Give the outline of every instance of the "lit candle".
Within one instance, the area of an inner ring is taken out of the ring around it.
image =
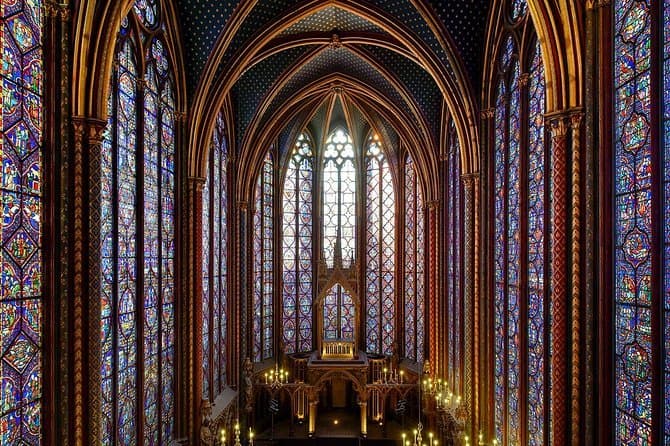
[[[221,434],[221,442],[223,446],[225,446],[226,438],[226,433],[225,429],[222,429]]]
[[[404,383],[403,382],[403,379],[404,371],[401,370],[400,373],[400,384]]]

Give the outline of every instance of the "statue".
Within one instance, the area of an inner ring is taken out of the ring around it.
[[[394,341],[392,345],[392,353],[390,359],[390,370],[394,371],[395,370],[399,370],[399,357],[400,359],[399,352],[399,345],[397,341]]]
[[[288,371],[288,358],[286,353],[287,349],[283,336],[281,340],[280,338],[279,351],[279,362],[282,369]]]
[[[201,415],[200,438],[200,444],[203,446],[213,446],[215,439],[215,434],[214,430],[213,421],[211,418],[212,414],[212,407],[208,399],[202,401]]]
[[[248,413],[253,411],[254,398],[253,397],[253,386],[254,368],[252,362],[248,356],[243,363],[244,378],[245,388],[245,409]]]

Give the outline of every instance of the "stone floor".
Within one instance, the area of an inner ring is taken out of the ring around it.
[[[385,427],[368,420],[368,434],[366,439],[360,438],[360,413],[358,409],[332,409],[325,411],[318,411],[316,431],[313,439],[308,439],[308,425],[306,420],[301,424],[294,424],[292,436],[290,433],[291,428],[289,420],[282,420],[275,423],[273,433],[270,429],[257,433],[257,446],[284,445],[355,446],[401,446],[401,434],[403,430],[401,424],[396,421],[390,421]],[[409,424],[404,428],[407,433],[411,428]]]

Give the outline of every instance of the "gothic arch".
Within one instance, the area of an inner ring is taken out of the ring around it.
[[[74,13],[72,95],[72,115],[107,120],[107,99],[109,94],[110,80],[113,69],[117,36],[121,26],[121,21],[131,10],[135,0],[121,0],[110,2],[77,2],[78,7]],[[162,0],[162,9],[165,13],[164,22],[166,27],[164,43],[173,67],[177,111],[186,110],[185,79],[181,39],[175,6],[173,2]]]
[[[413,158],[417,164],[420,175],[422,187],[427,201],[433,200],[437,195],[439,188],[439,178],[436,172],[436,161],[433,157],[426,159],[424,151],[413,149],[422,145],[422,138],[419,131],[408,124],[411,120],[404,110],[399,110],[380,93],[371,87],[341,74],[337,73],[321,79],[306,87],[289,101],[276,113],[271,121],[264,126],[264,131],[257,136],[249,138],[241,149],[239,158],[240,162],[239,171],[257,172],[261,165],[265,152],[264,147],[268,147],[271,141],[275,139],[284,126],[300,110],[296,110],[297,105],[313,97],[326,97],[331,93],[334,83],[346,89],[346,95],[351,95],[366,103],[373,103],[383,107],[380,113],[391,123],[396,126],[396,130],[406,139],[405,146],[409,148]],[[253,196],[255,174],[239,177],[238,190],[238,200],[245,201]]]
[[[196,175],[202,170],[201,165],[207,149],[200,141],[207,141],[213,129],[213,120],[201,117],[206,115],[199,111],[218,109],[223,98],[242,73],[255,59],[257,53],[279,33],[301,19],[330,6],[336,6],[362,17],[386,30],[421,61],[421,65],[429,72],[442,92],[456,123],[463,150],[464,172],[478,172],[478,129],[476,121],[476,106],[469,83],[458,75],[464,71],[456,61],[461,62],[456,55],[457,51],[450,47],[445,48],[457,68],[455,74],[442,62],[436,59],[424,43],[420,42],[384,13],[373,7],[358,5],[352,1],[337,0],[323,1],[312,0],[298,5],[290,12],[273,23],[261,36],[257,36],[244,51],[228,63],[227,68],[217,77],[218,67],[234,33],[239,28],[248,10],[254,5],[245,5],[234,13],[226,30],[220,37],[207,64],[197,88],[193,104],[194,118],[190,123],[191,131],[189,166],[189,174]],[[441,35],[443,44],[451,40]],[[373,39],[374,44],[388,45]],[[423,13],[428,14],[427,9],[423,8]]]
[[[547,114],[580,107],[583,103],[583,90],[584,80],[582,58],[584,52],[583,31],[583,8],[581,3],[567,0],[527,0],[530,16],[541,47],[546,79],[547,103]],[[505,0],[494,0],[489,18],[483,66],[488,67],[495,64],[504,22]],[[495,82],[491,77],[491,71],[486,69],[483,80],[483,109],[493,108]]]

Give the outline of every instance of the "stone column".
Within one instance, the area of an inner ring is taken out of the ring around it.
[[[42,255],[44,267],[42,280],[43,341],[45,346],[42,365],[42,441],[46,444],[70,444],[71,432],[70,425],[73,406],[69,390],[72,386],[70,317],[72,304],[71,263],[71,176],[69,160],[72,143],[70,123],[71,109],[70,101],[72,72],[70,47],[71,14],[69,0],[45,0],[44,5],[43,51],[43,69],[49,82],[44,83],[43,94],[42,186],[43,213],[42,230]]]
[[[368,437],[367,436],[367,401],[362,401],[359,403],[360,409],[360,422],[361,436],[364,438]]]
[[[309,402],[309,412],[308,431],[308,435],[310,438],[314,437],[317,412],[318,397],[311,395]]]
[[[580,444],[580,433],[581,409],[580,405],[581,391],[581,332],[581,272],[582,247],[581,228],[581,217],[582,199],[581,186],[582,182],[581,175],[581,130],[583,114],[579,111],[570,114],[572,166],[572,213],[571,232],[572,250],[571,273],[572,297],[571,308],[572,312],[571,329],[572,336],[571,401],[571,444],[576,445]]]
[[[466,434],[471,437],[477,426],[478,394],[478,383],[476,379],[476,369],[475,362],[477,345],[474,340],[479,338],[475,336],[475,317],[475,283],[477,279],[475,268],[475,212],[476,208],[475,197],[475,190],[477,183],[478,174],[467,174],[462,176],[464,187],[464,193],[463,197],[465,206],[463,255],[464,263],[464,289],[463,322],[464,332],[463,341],[464,349],[463,392],[462,399],[466,412],[470,415],[466,421]]]
[[[72,421],[74,428],[73,444],[77,446],[99,443],[100,439],[100,354],[100,288],[101,284],[100,259],[100,207],[101,175],[100,166],[102,135],[107,122],[94,119],[81,117],[73,117],[74,140],[73,151],[73,194],[72,271],[73,303],[71,313],[73,340],[72,344],[73,408]]]
[[[551,389],[553,420],[551,427],[554,444],[569,444],[570,421],[568,400],[571,396],[568,377],[569,365],[569,351],[568,340],[569,336],[568,287],[569,276],[568,263],[568,193],[567,163],[568,159],[566,138],[568,126],[566,116],[562,114],[547,115],[547,121],[551,130],[552,153],[551,174],[551,181],[553,193],[552,210],[551,244],[552,262],[551,287],[552,322],[551,329],[553,349],[551,360],[552,385]]]
[[[436,200],[427,202],[427,222],[429,242],[428,249],[428,326],[430,330],[428,334],[429,347],[428,356],[431,366],[431,371],[436,377],[439,372],[442,359],[439,354],[439,335],[444,331],[440,329],[442,322],[438,317],[438,303],[440,300],[440,295],[437,284],[438,278],[438,242],[439,238],[438,215],[439,201]]]
[[[183,297],[182,314],[179,320],[179,327],[182,340],[181,354],[184,362],[181,367],[184,372],[182,381],[186,427],[185,432],[193,442],[199,435],[201,414],[203,378],[202,373],[203,350],[202,339],[202,239],[202,195],[205,179],[200,177],[187,177],[187,186],[186,239],[188,243],[184,251],[187,256],[185,264],[187,287],[187,293]]]

